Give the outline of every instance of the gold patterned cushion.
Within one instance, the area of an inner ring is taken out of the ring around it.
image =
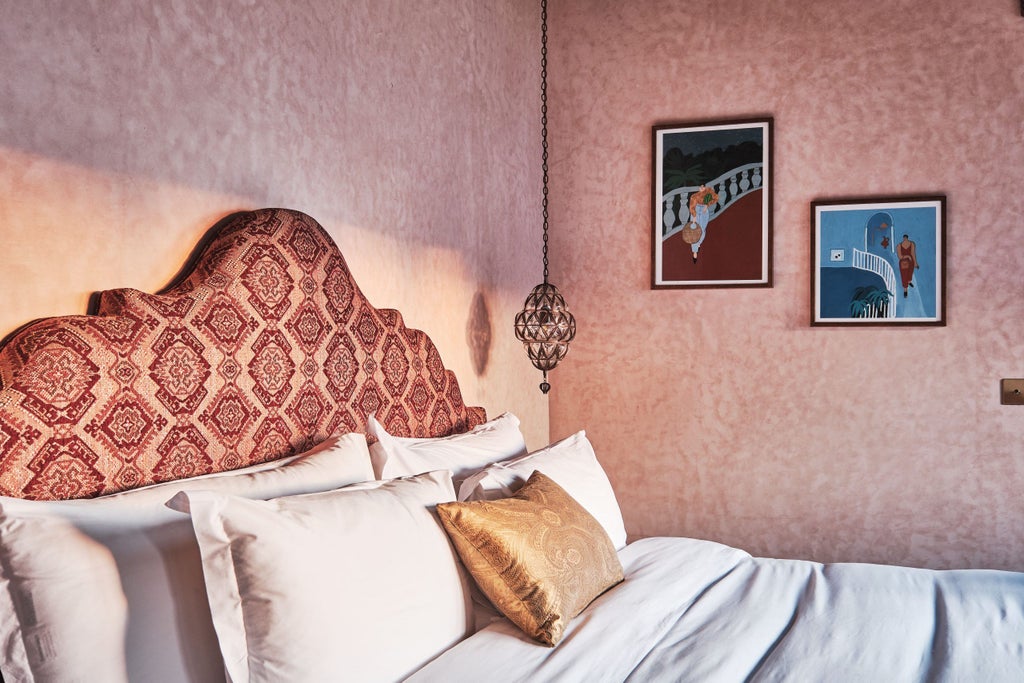
[[[462,560],[480,588],[500,611],[528,635],[542,644],[553,646],[560,640],[568,623],[600,594],[623,580],[622,567],[612,543],[601,524],[555,482],[540,472],[534,472],[524,486],[513,497],[492,501],[458,502],[438,504],[437,511]]]

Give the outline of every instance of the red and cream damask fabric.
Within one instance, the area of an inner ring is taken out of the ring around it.
[[[0,494],[29,499],[64,499],[90,497],[159,482],[240,467],[301,452],[338,431],[364,431],[367,415],[374,413],[390,433],[405,436],[440,436],[465,430],[484,421],[484,410],[465,406],[456,380],[425,333],[406,328],[398,311],[374,309],[360,292],[334,242],[317,222],[305,214],[281,208],[232,215],[217,227],[187,273],[160,295],[125,288],[100,293],[96,315],[56,317],[34,322],[12,335],[0,350]]]

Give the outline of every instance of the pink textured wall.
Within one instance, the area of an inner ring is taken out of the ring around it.
[[[205,229],[230,211],[277,205],[305,211],[321,222],[335,238],[365,292],[377,306],[402,309],[408,324],[426,330],[462,381],[465,399],[494,413],[509,409],[520,415],[532,446],[544,444],[548,433],[548,407],[510,330],[512,317],[539,276],[539,128],[537,109],[538,10],[530,3],[453,0],[411,4],[398,0],[256,2],[252,0],[138,3],[129,0],[0,2],[0,244],[5,258],[0,277],[0,335],[34,317],[83,312],[91,291],[126,286],[152,292],[170,280]],[[471,342],[471,331],[490,328],[490,344]]]
[[[685,3],[662,0],[554,0],[551,19],[552,279],[562,288],[580,324],[577,339],[565,363],[555,371],[551,407],[552,438],[585,426],[617,489],[630,535],[680,534],[722,541],[764,555],[954,567],[1024,568],[1024,450],[1024,408],[999,405],[999,378],[1024,376],[1024,336],[1016,327],[1024,315],[1024,23],[1016,0],[871,0]],[[762,114],[775,118],[774,288],[649,291],[652,124]],[[939,329],[869,329],[809,328],[809,202],[818,197],[944,192],[948,197],[948,326]]]

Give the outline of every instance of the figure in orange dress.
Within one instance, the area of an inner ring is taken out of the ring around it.
[[[899,267],[902,284],[904,291],[904,297],[908,297],[908,288],[913,286],[912,280],[915,269],[919,269],[919,266],[916,254],[916,244],[910,240],[907,234],[903,234],[903,240],[897,246],[897,252],[899,259]]]
[[[691,244],[692,256],[695,264],[697,261],[697,252],[706,235],[706,230],[710,217],[710,208],[720,200],[716,192],[702,183],[697,190],[690,195],[689,204],[690,222],[698,225],[701,231],[699,240]]]

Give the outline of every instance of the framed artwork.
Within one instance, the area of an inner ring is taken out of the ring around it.
[[[945,325],[945,230],[946,196],[913,197],[840,199],[814,201],[811,205],[811,325],[877,325]]]
[[[692,122],[654,126],[653,131],[653,174],[652,289],[715,287],[770,287],[772,283],[772,118]]]

